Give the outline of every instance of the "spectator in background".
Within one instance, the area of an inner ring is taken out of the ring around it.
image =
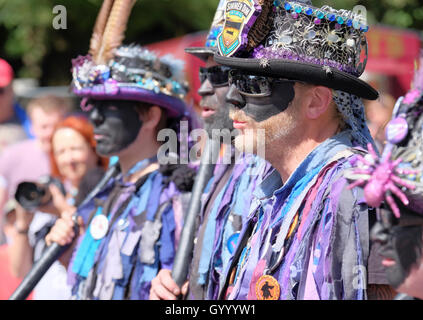
[[[9,251],[8,244],[6,243],[0,246],[0,300],[7,300],[21,283],[22,279],[14,276],[11,271],[10,264]],[[2,224],[4,233],[5,234],[10,236],[14,231],[14,221],[15,217],[14,214],[7,214],[5,213],[10,212],[9,208],[9,204],[6,204],[3,214],[0,217],[4,220]],[[28,296],[27,300],[32,300],[33,292]],[[10,206],[14,205],[10,201]]]
[[[0,125],[0,155],[1,155],[4,149],[9,146],[16,143],[21,141],[27,139],[27,135],[24,130],[20,125],[11,123],[9,124],[4,124]]]
[[[369,129],[372,136],[380,152],[382,150],[386,139],[385,134],[385,127],[387,123],[391,120],[391,116],[395,105],[395,100],[390,94],[386,93],[381,93],[379,100],[367,100],[365,104],[366,119],[367,119]]]
[[[52,195],[51,205],[42,207],[34,213],[28,211],[16,204],[14,212],[15,218],[13,231],[9,236],[11,240],[9,252],[12,272],[15,277],[22,277],[28,273],[34,261],[40,258],[45,247],[44,237],[49,231],[58,216],[64,214],[71,215],[84,196],[79,194],[78,189],[88,193],[90,188],[84,188],[86,182],[81,186],[83,177],[87,174],[98,181],[102,175],[96,173],[99,171],[104,172],[108,164],[108,159],[99,157],[95,152],[96,143],[94,139],[93,128],[88,120],[79,116],[69,116],[56,127],[52,137],[50,156],[51,168],[51,174],[62,182],[65,187],[66,195],[62,194],[54,185],[49,188]],[[66,283],[66,269],[57,260],[34,289],[34,299],[69,299],[71,292]]]
[[[13,197],[17,185],[23,181],[35,181],[41,176],[50,174],[49,154],[51,147],[51,138],[55,127],[63,118],[70,109],[70,103],[65,99],[50,95],[32,99],[28,104],[27,110],[31,120],[35,139],[27,139],[21,142],[11,145],[4,149],[0,156],[0,212],[2,212],[4,206],[8,199]],[[4,241],[0,235],[0,244],[5,242]]]
[[[12,81],[14,77],[14,73],[12,68],[5,60],[0,58],[0,128],[4,125],[8,125],[12,124],[17,125],[22,127],[26,134],[28,138],[32,138],[31,123],[24,109],[16,102],[15,102],[13,89],[12,85]]]

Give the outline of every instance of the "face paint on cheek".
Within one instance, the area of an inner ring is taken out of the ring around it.
[[[395,288],[399,287],[405,280],[408,276],[411,270],[411,267],[419,261],[421,257],[422,243],[422,230],[421,226],[410,226],[408,227],[393,227],[390,233],[389,238],[385,244],[381,247],[380,254],[395,261],[394,265],[386,268],[386,273],[389,283]]]
[[[294,82],[276,82],[273,87],[272,95],[267,97],[246,97],[247,102],[244,108],[242,108],[243,111],[257,122],[261,122],[266,120],[286,110],[295,97]]]
[[[97,140],[97,152],[102,155],[113,155],[128,147],[137,137],[142,126],[142,122],[139,118],[139,114],[134,107],[126,106],[119,106],[115,109],[105,109],[103,113],[104,121],[99,125],[95,125],[95,133],[102,135],[102,138]]]

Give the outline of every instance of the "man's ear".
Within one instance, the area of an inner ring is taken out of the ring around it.
[[[333,98],[332,94],[332,90],[326,87],[320,86],[314,86],[310,88],[308,93],[310,98],[309,103],[306,110],[306,114],[309,119],[318,119],[322,115],[326,113],[330,106]]]
[[[141,118],[144,127],[148,129],[153,130],[157,127],[160,121],[162,116],[162,112],[163,112],[161,108],[157,106],[153,106],[148,109],[148,111]]]

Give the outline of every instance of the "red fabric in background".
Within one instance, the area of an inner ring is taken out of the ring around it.
[[[368,41],[368,62],[366,67],[366,71],[396,77],[401,88],[399,88],[399,94],[403,94],[409,90],[411,81],[415,70],[415,61],[418,60],[421,47],[421,40],[419,34],[412,30],[402,29],[381,25],[370,26],[370,31],[366,34]]]
[[[14,277],[11,273],[9,267],[9,262],[8,249],[7,245],[1,245],[0,248],[0,300],[8,300],[9,298],[22,281],[22,279]],[[28,296],[27,300],[32,300],[32,293]]]

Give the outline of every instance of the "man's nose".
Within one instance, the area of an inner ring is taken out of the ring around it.
[[[227,102],[233,105],[237,108],[238,108],[242,109],[245,105],[246,103],[244,99],[234,84],[230,85],[230,86],[225,98],[226,102]]]
[[[211,95],[214,93],[214,89],[212,85],[208,79],[206,78],[203,82],[198,90],[198,94],[201,96],[204,96]]]
[[[96,126],[100,125],[104,120],[104,117],[100,111],[98,107],[94,106],[90,113],[90,119],[92,123]]]
[[[389,235],[386,229],[381,222],[376,222],[374,226],[372,228],[370,232],[370,237],[373,242],[378,242],[383,244],[387,242],[389,238]]]

